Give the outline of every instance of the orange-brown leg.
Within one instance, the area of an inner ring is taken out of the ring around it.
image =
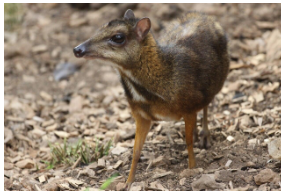
[[[149,131],[151,124],[151,120],[147,120],[143,118],[140,116],[135,116],[136,124],[136,128],[135,141],[133,151],[133,156],[132,163],[130,171],[129,176],[126,183],[127,185],[128,190],[134,181],[135,179],[135,175],[138,161],[140,157],[141,151],[147,135]]]
[[[191,113],[184,116],[185,124],[185,134],[187,147],[188,153],[189,163],[189,167],[190,169],[195,167],[196,165],[196,163],[193,148],[193,131],[196,125],[196,119],[197,113],[195,112],[193,113]]]

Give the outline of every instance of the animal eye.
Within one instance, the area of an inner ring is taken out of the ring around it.
[[[112,43],[113,42],[119,44],[121,44],[125,42],[125,35],[123,34],[117,34],[115,35],[111,38]]]

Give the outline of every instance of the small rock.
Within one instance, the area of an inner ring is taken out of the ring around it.
[[[228,141],[233,142],[234,141],[234,137],[230,136],[228,136],[227,139]]]
[[[80,111],[82,110],[83,100],[82,96],[78,95],[79,96],[74,96],[76,97],[72,98],[69,106],[69,112],[73,113],[74,112]]]
[[[104,105],[108,105],[113,101],[114,97],[111,95],[109,95],[105,97],[102,102]]]
[[[4,162],[4,170],[8,170],[13,169],[14,165],[14,164],[6,162]]]
[[[120,191],[125,189],[126,185],[126,183],[120,182],[116,185],[116,191]]]
[[[281,138],[276,138],[278,139],[275,139],[269,142],[268,145],[268,150],[269,154],[272,158],[277,160],[281,160]]]
[[[23,169],[25,168],[26,169],[30,169],[34,167],[34,162],[33,161],[29,159],[25,159],[25,160],[20,161],[16,163],[16,166]]]
[[[33,76],[23,75],[23,81],[29,83],[34,83],[35,82],[35,78]]]
[[[116,147],[110,152],[115,155],[119,155],[125,152],[125,150],[126,152],[128,148],[123,147],[119,146]]]
[[[13,184],[13,181],[12,180],[5,177],[4,183],[4,187],[5,189],[9,189],[12,188]]]
[[[40,95],[44,100],[48,101],[52,101],[53,100],[52,96],[47,93],[43,91],[42,92],[41,90]]]
[[[193,191],[208,190],[213,190],[224,189],[226,185],[222,183],[217,183],[215,180],[215,175],[213,174],[203,174],[202,177],[195,181],[191,183],[192,189]]]
[[[133,182],[131,186],[130,191],[141,191],[143,186],[144,186],[144,182]]]
[[[225,163],[225,168],[229,168],[232,162],[232,160],[228,160],[226,164]]]
[[[253,173],[257,172],[257,170],[252,168],[253,169],[249,169],[248,171],[249,173]]]
[[[259,144],[259,140],[257,138],[253,138],[253,139],[248,140],[248,144],[252,146],[257,145],[255,144]]]
[[[194,169],[186,169],[181,172],[180,175],[181,178],[185,177],[187,178],[195,176],[203,172],[203,169],[201,168],[196,168]]]
[[[119,121],[124,122],[131,117],[130,113],[126,111],[124,112],[120,112],[119,115]]]
[[[69,25],[71,27],[77,27],[87,24],[88,20],[85,18],[81,17],[79,18],[75,18],[70,20]]]
[[[59,81],[67,78],[73,74],[78,70],[77,66],[71,63],[61,63],[60,65],[59,63],[54,71],[53,76],[54,74],[54,79],[57,81]]]
[[[179,183],[182,187],[184,185],[186,178],[181,178],[183,179],[180,179]]]
[[[260,185],[257,191],[267,191],[267,184],[263,184],[261,185]]]
[[[259,185],[266,183],[272,182],[274,183],[278,183],[280,180],[280,176],[276,173],[274,172],[270,169],[265,169],[261,171],[255,176],[254,177],[255,182],[258,186]]]
[[[246,163],[246,166],[249,167],[254,167],[256,164],[253,162],[250,161]]]

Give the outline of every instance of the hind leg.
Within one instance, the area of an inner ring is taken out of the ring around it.
[[[203,113],[203,128],[200,133],[199,135],[200,137],[199,146],[202,148],[206,148],[206,149],[211,147],[211,137],[210,132],[208,128],[208,106],[206,106],[205,108],[204,106]]]

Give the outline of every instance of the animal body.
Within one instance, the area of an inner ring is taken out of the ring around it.
[[[136,130],[132,164],[127,182],[128,186],[135,180],[136,168],[146,136],[151,126],[152,121],[173,120],[178,120],[183,118],[185,122],[185,135],[188,152],[189,163],[188,164],[190,169],[196,166],[193,150],[193,133],[196,127],[196,122],[197,112],[204,109],[204,120],[203,129],[201,133],[201,141],[203,145],[210,146],[210,133],[207,126],[207,107],[214,97],[221,89],[227,76],[229,65],[229,58],[227,50],[227,41],[225,33],[219,23],[212,18],[204,14],[193,12],[188,13],[166,27],[165,31],[158,41],[155,39],[150,31],[151,25],[150,19],[145,17],[141,19],[136,18],[132,10],[127,10],[123,18],[114,20],[107,23],[97,30],[93,37],[73,49],[76,57],[81,57],[89,59],[100,59],[109,60],[114,63],[126,96],[136,123]]]

